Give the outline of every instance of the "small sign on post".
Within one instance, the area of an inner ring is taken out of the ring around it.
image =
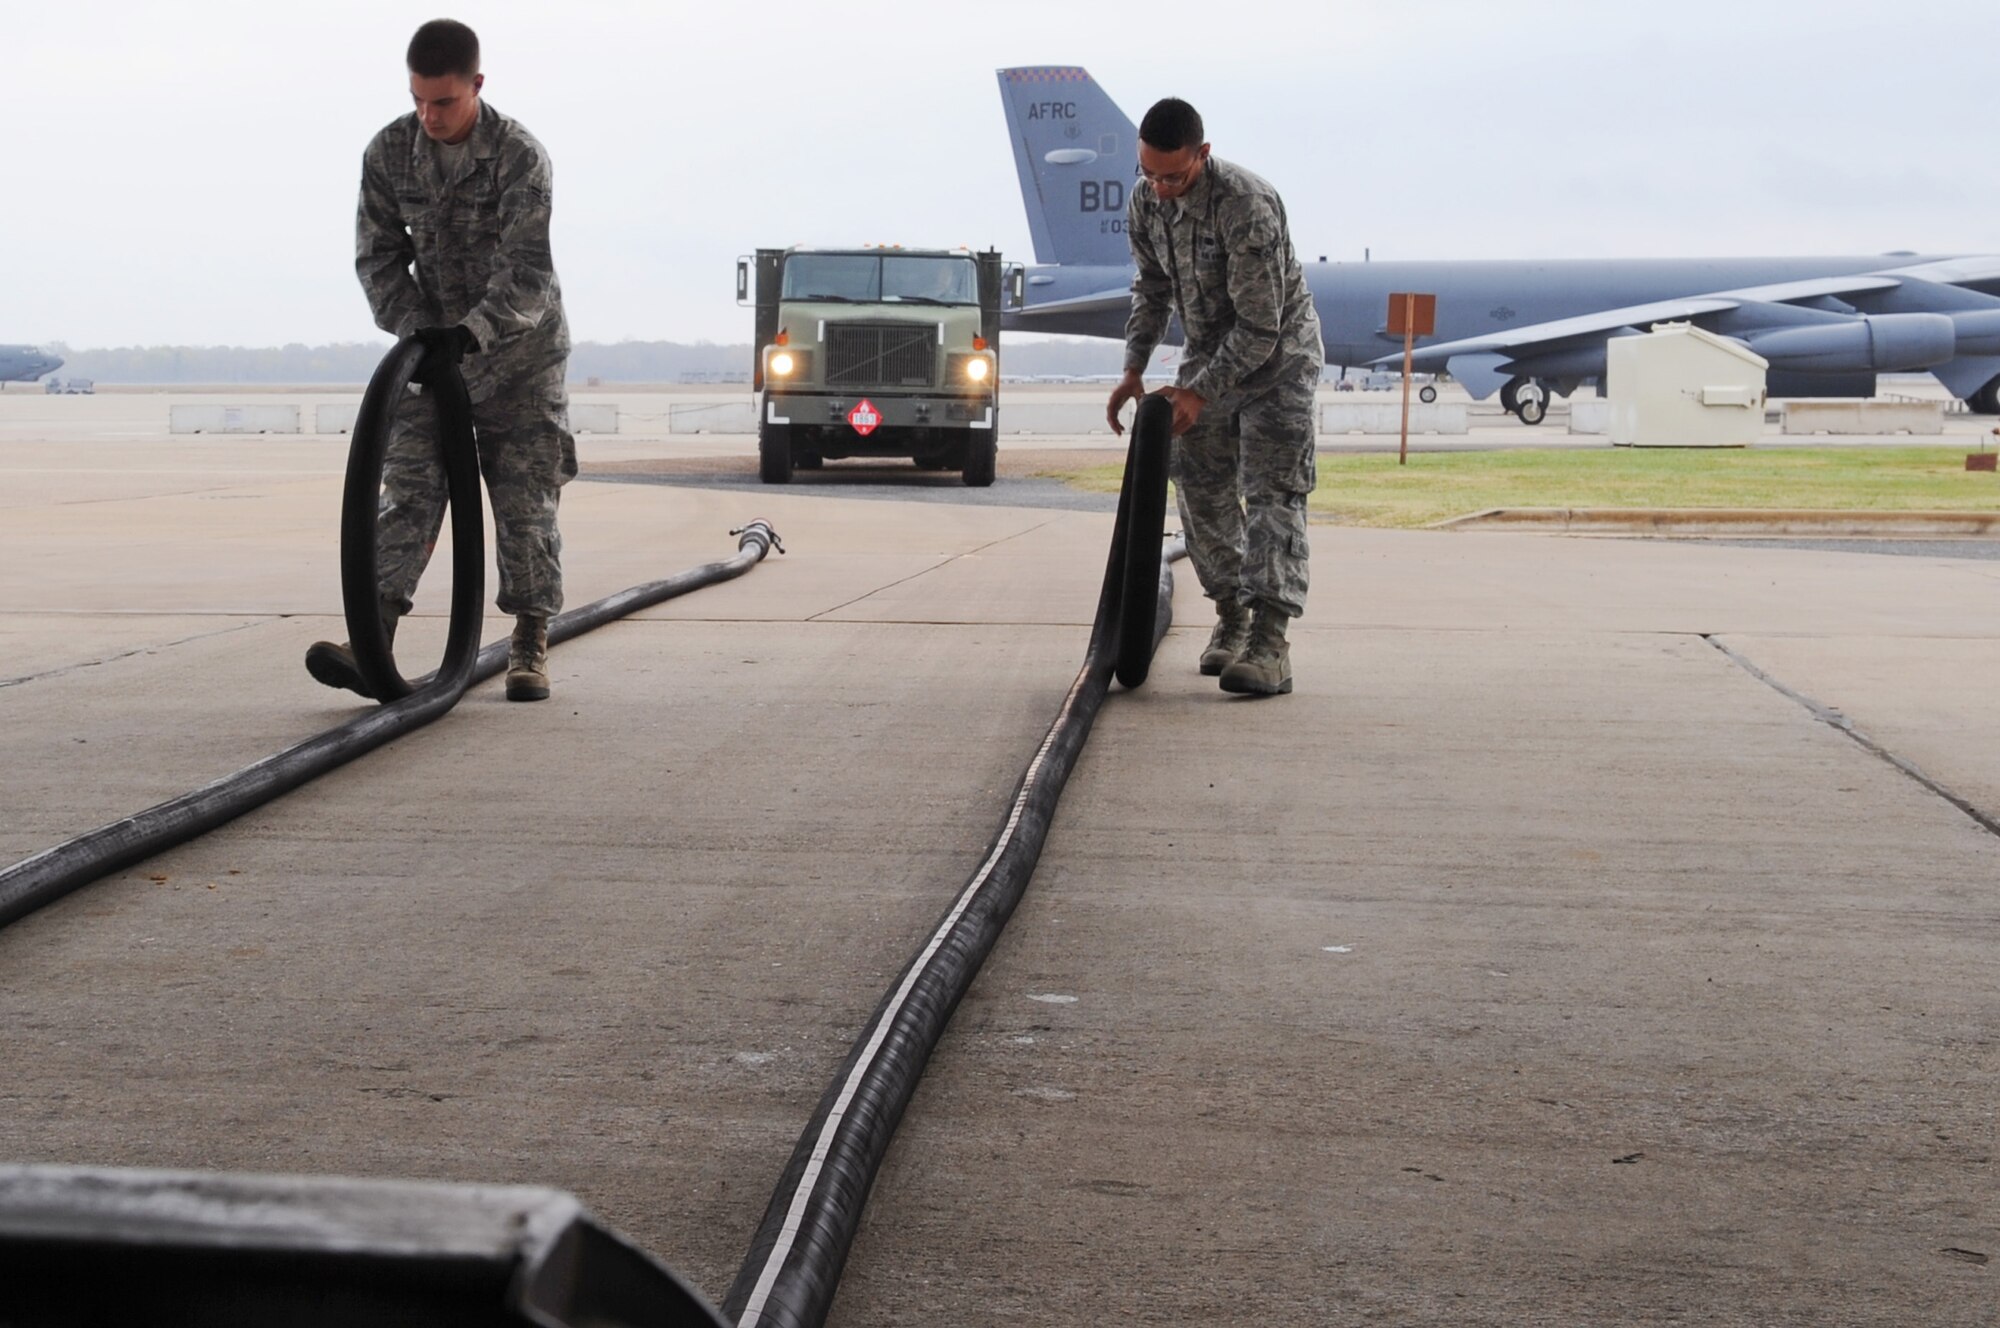
[[[1413,345],[1415,337],[1432,335],[1435,330],[1436,294],[1403,292],[1390,294],[1387,319],[1389,335],[1401,334],[1404,339],[1402,416],[1399,449],[1399,465],[1406,464],[1412,369]]]

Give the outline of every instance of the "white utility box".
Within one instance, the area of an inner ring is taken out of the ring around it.
[[[1609,388],[1609,437],[1617,446],[1734,447],[1754,445],[1763,431],[1767,361],[1739,344],[1685,323],[1659,324],[1648,334],[1612,338],[1606,345]]]

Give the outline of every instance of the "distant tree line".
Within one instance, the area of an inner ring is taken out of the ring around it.
[[[141,346],[75,349],[56,342],[48,347],[65,361],[57,376],[91,379],[101,383],[165,384],[188,383],[300,384],[365,382],[388,348],[388,344],[351,342],[320,346],[294,344],[273,348],[218,346]]]
[[[91,379],[104,384],[356,384],[366,382],[389,347],[386,341],[269,347],[203,346],[140,346],[78,349],[55,343],[49,347],[66,361],[58,376]],[[657,341],[585,342],[575,345],[569,367],[570,381],[617,383],[747,382],[752,352],[750,344]],[[1066,338],[1041,341],[1007,341],[1002,348],[1005,374],[1034,377],[1117,373],[1122,366],[1122,345],[1104,339]]]

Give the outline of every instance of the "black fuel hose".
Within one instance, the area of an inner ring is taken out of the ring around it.
[[[1020,779],[1005,820],[978,867],[870,1017],[799,1138],[722,1310],[740,1328],[818,1328],[825,1321],[877,1172],[924,1068],[953,1014],[1025,891],[1040,855],[1057,803],[1116,674],[1132,664],[1132,687],[1144,680],[1153,653],[1171,622],[1172,561],[1186,552],[1183,544],[1161,549],[1171,408],[1162,398],[1148,397],[1135,418],[1109,558],[1085,661],[1043,741]]]
[[[379,696],[396,695],[377,708],[224,777],[129,817],[86,832],[0,871],[0,928],[86,884],[188,841],[436,719],[452,708],[468,687],[501,671],[509,649],[505,640],[481,650],[484,555],[477,468],[466,389],[455,367],[430,374],[427,394],[438,403],[453,514],[454,580],[451,627],[440,671],[408,683],[398,673],[388,647],[376,590],[374,529],[381,470],[396,402],[419,369],[424,347],[412,338],[394,346],[371,381],[352,436],[342,521],[343,600],[358,665]],[[741,575],[781,543],[768,521],[756,520],[739,530],[736,555],[625,590],[558,616],[549,623],[552,645],[656,603]]]
[[[343,494],[340,551],[344,614],[357,670],[375,697],[389,703],[407,697],[417,688],[399,673],[388,639],[379,594],[377,527],[384,463],[396,412],[428,353],[424,343],[410,336],[394,346],[370,379],[353,426]],[[435,408],[453,536],[453,585],[447,642],[442,664],[422,685],[447,689],[455,699],[469,686],[483,621],[485,557],[480,473],[469,394],[455,364],[430,367],[425,395]]]

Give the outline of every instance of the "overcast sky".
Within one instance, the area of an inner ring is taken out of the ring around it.
[[[1183,95],[1203,111],[1216,152],[1266,175],[1284,194],[1300,251],[1308,257],[1455,258],[1957,252],[2000,249],[2000,6],[1989,0],[1673,0],[1380,0],[1289,5],[1145,0],[1134,4],[897,2],[701,4],[634,0],[473,0],[463,3],[76,0],[10,7],[0,50],[0,121],[8,148],[0,200],[0,341],[275,345],[375,337],[350,261],[360,153],[372,133],[409,107],[402,51],[415,24],[446,11],[482,36],[488,101],[524,123],[548,146],[556,166],[555,256],[578,339],[747,340],[750,316],[733,304],[733,258],[759,245],[877,241],[984,246],[1031,257],[994,72],[1012,64],[1083,64],[1134,119],[1158,96]]]

